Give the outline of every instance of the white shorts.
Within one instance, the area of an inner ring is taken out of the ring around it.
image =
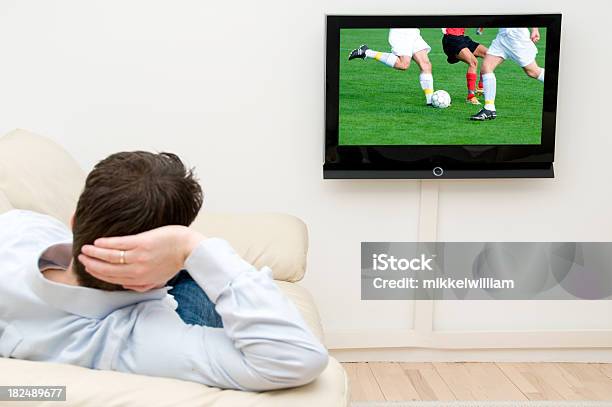
[[[398,56],[406,56],[410,58],[416,53],[425,49],[428,54],[431,48],[424,40],[420,34],[420,30],[416,28],[393,28],[389,30],[388,40],[392,49],[392,53]]]
[[[528,29],[524,28],[525,29],[517,29],[509,34],[503,33],[499,33],[493,41],[489,48],[487,53],[491,55],[500,57],[504,59],[510,59],[516,62],[519,66],[524,67],[535,61],[538,50],[534,43],[531,41]]]

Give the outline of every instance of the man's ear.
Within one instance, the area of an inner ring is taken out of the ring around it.
[[[74,212],[71,216],[70,221],[70,228],[73,229],[74,227],[75,214]]]

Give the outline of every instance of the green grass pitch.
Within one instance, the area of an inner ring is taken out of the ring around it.
[[[472,122],[468,118],[479,111],[480,106],[465,104],[467,65],[462,62],[450,65],[442,49],[442,34],[440,28],[421,29],[421,34],[432,49],[429,56],[433,66],[434,90],[447,90],[452,96],[452,105],[446,109],[437,109],[426,106],[424,96],[418,81],[419,67],[413,60],[407,71],[398,71],[372,59],[347,61],[349,51],[365,43],[375,51],[390,52],[387,29],[342,29],[340,40],[340,66],[339,145],[451,145],[462,144],[475,145],[498,144],[540,144],[543,94],[543,84],[528,77],[517,64],[508,59],[496,69],[497,85],[496,107],[499,115],[496,120],[484,122]],[[477,36],[474,28],[465,31],[472,39],[488,47],[499,30],[493,28],[485,29],[483,36]],[[542,27],[538,50],[537,63],[544,68],[546,29]]]

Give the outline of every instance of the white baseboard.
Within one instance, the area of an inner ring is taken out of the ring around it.
[[[385,362],[571,362],[594,363],[612,363],[612,348],[596,349],[472,349],[462,350],[409,348],[381,349],[372,348],[370,349],[335,349],[330,351],[331,355],[342,362],[372,362],[376,361]]]
[[[589,362],[612,363],[612,330],[514,331],[442,331],[420,332],[416,330],[358,330],[354,331],[332,331],[326,333],[326,346],[342,361],[446,361],[453,362],[466,361],[557,362]]]

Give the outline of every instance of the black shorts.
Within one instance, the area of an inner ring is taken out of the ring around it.
[[[444,52],[447,56],[448,63],[453,64],[459,62],[457,56],[463,48],[467,48],[473,53],[480,44],[474,41],[468,36],[462,36],[444,34],[442,42]]]

